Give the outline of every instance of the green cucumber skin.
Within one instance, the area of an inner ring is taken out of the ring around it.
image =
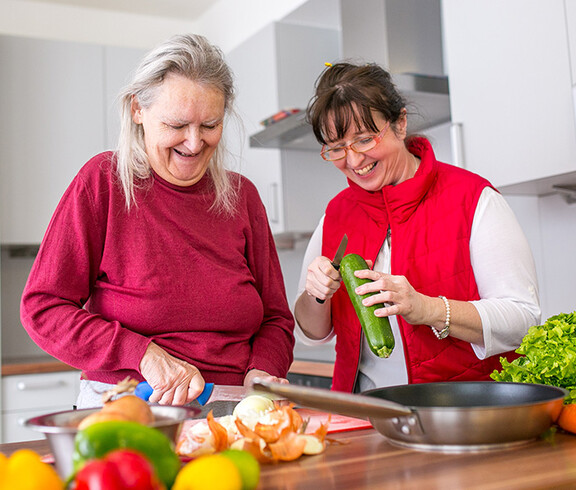
[[[355,294],[355,289],[359,286],[371,281],[368,279],[357,278],[353,273],[357,270],[361,270],[369,268],[365,260],[360,256],[356,254],[348,254],[343,257],[340,266],[340,273],[363,330],[371,350],[378,357],[385,358],[389,357],[393,350],[395,345],[395,341],[388,318],[375,316],[374,311],[383,305],[379,304],[367,307],[362,304],[362,300],[376,293],[370,293],[362,295]]]

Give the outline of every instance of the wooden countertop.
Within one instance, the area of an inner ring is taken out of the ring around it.
[[[541,440],[513,449],[480,453],[447,454],[430,452],[419,452],[390,445],[383,436],[371,429],[346,432],[329,435],[336,443],[329,446],[323,454],[315,456],[305,456],[293,462],[270,465],[262,465],[260,489],[309,489],[319,490],[339,488],[348,489],[400,488],[405,489],[511,489],[576,488],[576,436],[557,432],[553,443]],[[47,443],[43,440],[0,445],[0,451],[8,455],[22,447],[30,448],[41,454],[50,452]]]
[[[74,370],[76,369],[56,359],[48,358],[37,358],[23,359],[18,362],[6,363],[2,364],[1,376],[29,374],[34,374]],[[298,360],[294,360],[289,372],[310,375],[327,377],[331,378],[333,374],[333,363]]]
[[[2,376],[31,374],[36,374],[76,370],[76,369],[62,362],[52,358],[47,357],[45,358],[36,358],[22,359],[17,362],[5,362],[2,364],[1,373]]]

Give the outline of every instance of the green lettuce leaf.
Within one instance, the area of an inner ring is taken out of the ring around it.
[[[576,402],[576,312],[568,313],[563,313],[551,317],[542,325],[530,327],[516,352],[522,356],[509,363],[505,358],[500,358],[502,367],[500,371],[496,370],[491,374],[491,378],[496,381],[534,383],[550,385],[564,388],[570,391],[570,395],[566,398],[565,403]]]

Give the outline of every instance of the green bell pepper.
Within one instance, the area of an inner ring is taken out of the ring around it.
[[[78,472],[88,460],[102,458],[111,451],[120,448],[131,448],[144,454],[154,467],[159,478],[169,490],[171,487],[181,466],[180,460],[174,449],[174,444],[169,438],[157,429],[134,422],[110,420],[93,424],[78,432],[75,437],[73,457],[74,472]]]

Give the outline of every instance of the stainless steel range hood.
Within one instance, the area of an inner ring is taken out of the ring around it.
[[[440,0],[363,0],[360,9],[357,0],[308,0],[320,2],[336,2],[340,12],[342,59],[358,62],[376,62],[390,70],[398,90],[408,99],[408,133],[422,132],[426,128],[449,122],[451,117],[448,80],[444,73],[443,67]],[[305,114],[301,112],[274,123],[250,137],[250,147],[278,148],[319,151],[320,147],[313,134],[310,126],[305,120]]]
[[[408,133],[420,132],[430,127],[445,123],[450,121],[450,110],[448,82],[447,77],[421,75],[417,74],[397,74],[393,76],[396,86],[408,101],[409,122]],[[320,145],[313,134],[311,126],[306,122],[304,111],[287,117],[266,127],[266,128],[250,137],[250,146],[256,148],[279,148],[299,150],[309,150],[320,151]]]

